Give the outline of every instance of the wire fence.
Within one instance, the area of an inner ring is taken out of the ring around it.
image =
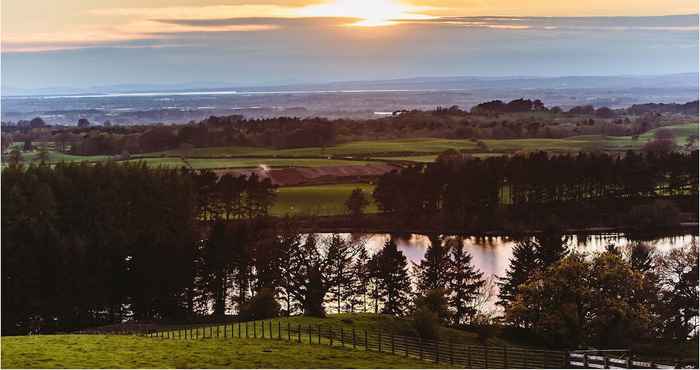
[[[379,329],[363,329],[339,327],[324,325],[305,325],[273,320],[260,321],[228,323],[215,326],[202,326],[172,327],[159,330],[152,330],[141,334],[150,337],[169,339],[188,340],[212,338],[261,338],[281,340],[297,343],[344,347],[381,353],[385,353],[454,366],[470,368],[569,368],[568,352],[502,346],[491,346],[469,345],[451,341],[429,340],[417,337],[398,335],[392,332]]]

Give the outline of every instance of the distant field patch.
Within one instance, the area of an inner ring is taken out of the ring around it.
[[[379,211],[373,201],[372,193],[374,189],[374,185],[362,183],[355,183],[353,184],[344,184],[322,185],[306,186],[284,187],[279,188],[277,194],[277,200],[272,209],[272,214],[278,216],[283,216],[287,214],[294,215],[314,215],[323,216],[345,214],[345,202],[351,193],[355,188],[359,188],[363,190],[371,203],[365,212],[370,213],[374,213]]]

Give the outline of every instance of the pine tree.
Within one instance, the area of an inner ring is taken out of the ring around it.
[[[449,251],[443,244],[439,236],[435,235],[430,235],[429,237],[431,244],[426,250],[423,260],[418,264],[414,264],[414,272],[417,278],[417,287],[421,294],[425,294],[426,292],[434,289],[446,287],[448,280],[448,270],[450,262]]]
[[[359,245],[358,248],[359,249],[358,254],[352,266],[352,270],[351,274],[352,278],[351,284],[352,294],[349,303],[350,312],[355,312],[355,308],[360,304],[362,307],[362,312],[367,312],[367,300],[369,291],[368,284],[371,281],[370,268],[369,264],[370,258],[364,245]]]
[[[383,304],[382,312],[388,314],[399,316],[403,314],[405,309],[409,303],[409,296],[411,292],[411,286],[407,268],[406,256],[398,250],[396,243],[392,240],[388,240],[381,251],[374,257],[375,261],[374,265],[376,273],[378,286],[378,294]]]
[[[539,268],[537,249],[539,245],[529,238],[518,241],[513,249],[513,256],[509,262],[509,267],[505,277],[500,278],[498,283],[499,289],[499,299],[498,304],[504,307],[506,307],[514,300],[520,285],[525,283]]]
[[[549,225],[540,233],[535,236],[535,240],[538,246],[537,248],[538,260],[543,268],[549,267],[559,261],[567,255],[569,251],[568,248],[569,236],[564,234],[561,229],[553,225]]]
[[[485,282],[483,278],[483,273],[476,270],[472,264],[472,256],[464,251],[464,246],[460,241],[453,244],[450,250],[450,257],[447,274],[448,277],[447,286],[452,292],[448,300],[450,306],[455,309],[455,313],[454,320],[457,325],[469,321],[477,312],[473,304]]]
[[[336,303],[336,309],[338,313],[342,313],[342,304],[351,297],[353,292],[351,287],[352,277],[352,271],[351,266],[354,255],[351,244],[342,239],[339,234],[332,234],[326,253],[326,270],[325,279],[330,301]]]

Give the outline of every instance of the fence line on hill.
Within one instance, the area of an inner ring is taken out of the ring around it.
[[[215,324],[207,323],[182,326],[172,326],[155,330],[132,330],[116,331],[112,334],[139,335],[153,338],[186,340],[214,338],[254,338],[283,340],[291,343],[336,346],[396,355],[467,368],[576,368],[663,369],[674,367],[651,362],[634,360],[628,350],[555,351],[509,346],[492,346],[470,345],[450,341],[430,340],[418,337],[398,335],[393,332],[380,329],[364,329],[337,327],[319,324],[311,325],[293,324],[289,321],[275,320],[260,320],[262,321],[232,322]]]
[[[429,340],[418,337],[405,336],[382,330],[335,327],[326,325],[304,325],[272,320],[260,321],[228,323],[216,326],[191,326],[149,331],[141,335],[166,339],[179,339],[183,340],[213,338],[263,338],[318,345],[338,346],[360,350],[391,354],[444,364],[469,368],[557,368],[568,367],[569,358],[567,352],[503,346],[491,346],[469,345],[449,341]]]

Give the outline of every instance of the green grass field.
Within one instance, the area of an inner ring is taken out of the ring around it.
[[[486,149],[478,147],[475,141],[434,138],[421,138],[351,142],[325,148],[316,147],[289,149],[281,149],[235,146],[192,149],[188,155],[190,163],[194,169],[215,168],[238,168],[255,167],[261,163],[274,167],[303,166],[307,167],[330,166],[350,164],[365,164],[361,161],[348,161],[329,159],[330,156],[354,158],[371,158],[390,161],[402,160],[420,162],[429,162],[438,154],[449,149],[468,152],[476,156],[497,155],[522,151],[537,151],[541,150],[564,153],[597,150],[620,151],[641,149],[646,142],[653,139],[656,132],[662,129],[671,130],[676,136],[676,143],[681,146],[686,144],[688,136],[698,134],[698,123],[688,123],[657,128],[641,135],[636,139],[630,136],[581,135],[562,139],[496,139],[482,140],[486,145]],[[182,153],[178,149],[163,152],[134,155],[132,160],[143,157],[149,165],[179,167],[181,163],[179,158],[155,158],[159,157],[180,157]],[[76,156],[51,151],[50,162],[69,161],[95,161],[108,160],[110,156]],[[37,155],[35,151],[30,153],[24,153],[25,162],[31,162]],[[252,158],[222,158],[243,156]],[[293,157],[287,159],[274,157]]]
[[[435,367],[432,363],[402,357],[337,347],[292,343],[269,339],[215,339],[175,340],[130,336],[80,335],[41,335],[37,336],[5,337],[1,339],[2,358],[1,363],[2,368],[416,368]]]
[[[373,202],[372,193],[375,187],[371,184],[357,183],[352,184],[340,184],[292,187],[283,187],[278,189],[277,196],[277,200],[271,211],[273,215],[279,216],[300,214],[321,216],[342,214],[346,211],[344,203],[354,189],[359,188],[363,190],[371,203],[365,212],[372,213],[379,211]]]
[[[149,167],[160,167],[177,168],[189,165],[194,169],[213,169],[236,168],[255,168],[261,165],[264,165],[275,168],[290,167],[314,167],[331,166],[354,165],[363,165],[370,162],[364,161],[338,160],[320,159],[306,159],[302,158],[296,159],[262,158],[235,158],[230,159],[208,158],[200,158],[188,159],[187,163],[181,159],[176,157],[149,157],[132,159],[127,162],[135,163],[141,161],[145,162]]]

